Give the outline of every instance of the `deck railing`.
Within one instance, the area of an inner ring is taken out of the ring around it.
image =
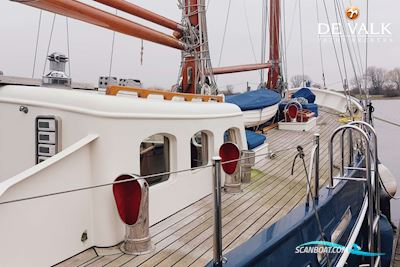
[[[368,251],[375,253],[380,253],[381,249],[380,242],[380,231],[379,227],[380,211],[380,186],[378,170],[378,155],[377,136],[373,127],[368,123],[361,121],[354,121],[346,125],[337,128],[332,135],[329,145],[330,171],[330,188],[334,189],[334,180],[347,180],[352,181],[365,182],[367,186],[367,190],[366,195],[368,199],[368,209],[367,213],[368,227]],[[364,151],[365,167],[359,167],[354,165],[353,136],[354,132],[359,133],[361,140],[361,144],[365,144]],[[334,169],[333,162],[333,145],[335,137],[340,133],[341,135],[341,140],[340,144],[341,154],[341,165],[340,176],[336,177],[332,174]],[[344,158],[344,136],[346,132],[349,132],[349,138],[350,156],[349,165],[345,167]],[[370,257],[370,266],[380,266],[380,256],[375,257]],[[365,173],[365,177],[355,177],[348,175],[353,171]],[[346,262],[344,260],[340,262]]]

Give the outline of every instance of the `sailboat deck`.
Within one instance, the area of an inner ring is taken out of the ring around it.
[[[310,151],[315,132],[320,133],[320,168],[321,186],[327,183],[328,177],[328,142],[332,131],[340,125],[338,116],[328,109],[320,107],[320,115],[316,126],[311,132],[303,132],[285,131],[274,129],[268,132],[267,136],[271,151],[276,152],[275,158],[257,158],[258,162],[253,170],[251,183],[242,185],[243,192],[239,194],[222,194],[223,247],[226,252],[236,247],[275,222],[287,214],[293,209],[305,201],[306,185],[306,179],[304,169],[301,163],[298,159],[292,176],[291,173],[292,162],[297,152],[295,146],[302,145],[306,154],[306,161],[308,165]],[[105,248],[91,248],[57,265],[61,267],[82,266],[203,266],[212,260],[213,228],[213,196],[209,195],[166,219],[152,226],[150,230],[155,247],[155,251],[150,254],[135,256],[122,254],[117,247]]]

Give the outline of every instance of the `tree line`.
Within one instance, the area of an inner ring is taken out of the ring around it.
[[[395,97],[400,96],[400,68],[396,68],[389,70],[375,66],[371,66],[367,68],[365,75],[364,73],[362,77],[353,78],[347,85],[348,86],[352,95],[358,95],[366,86],[369,91],[369,95],[382,95],[386,97]],[[320,84],[312,82],[311,78],[307,75],[294,75],[290,80],[291,86],[294,87],[309,86],[313,87],[322,88]]]
[[[353,78],[350,88],[351,89],[351,93],[355,95],[359,94],[360,88],[364,88],[366,83],[367,88],[371,95],[382,95],[386,97],[395,97],[400,96],[400,68],[396,68],[389,70],[379,67],[371,66],[367,68],[366,74],[361,79],[357,79]]]

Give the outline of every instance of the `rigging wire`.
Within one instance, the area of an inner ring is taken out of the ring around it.
[[[340,77],[343,85],[344,83],[344,79],[340,62],[336,46],[334,39],[334,37],[332,31],[330,31],[330,35],[332,40],[333,48],[334,48],[335,56],[337,64],[339,71]],[[327,1],[323,0],[324,12],[325,10],[326,17],[329,25],[332,25],[330,19],[330,18],[327,7],[326,2]]]
[[[303,34],[302,17],[301,0],[299,0],[299,20],[300,38],[300,43],[301,55],[302,77],[302,81],[303,87],[305,84],[305,80],[304,63],[304,57],[303,40]]]
[[[115,41],[116,32],[114,31],[113,30],[112,43],[110,59],[109,69],[109,73],[108,78],[109,76],[109,83],[111,79],[111,77],[113,62],[114,53]],[[115,15],[119,14],[118,13],[118,11],[116,8],[115,10]]]
[[[47,64],[47,57],[49,54],[51,43],[53,35],[55,23],[57,15],[58,14],[54,14],[52,23],[50,35],[46,54],[45,62],[43,70],[43,77],[45,74],[45,72]]]
[[[349,34],[354,54],[356,60],[356,64],[359,69],[361,76],[363,72],[362,62],[362,58],[360,53],[360,49],[358,39],[354,31],[354,34],[350,29],[349,32],[351,34]],[[344,0],[338,3],[341,3],[341,9],[344,10],[345,10]],[[352,20],[352,23],[355,30],[356,25],[354,20]],[[355,46],[353,41],[354,39],[357,45],[357,51]],[[351,0],[350,2],[350,6],[352,6]],[[355,38],[354,36],[355,34]]]
[[[344,39],[345,39],[349,55],[350,60],[352,67],[356,84],[359,89],[360,95],[362,98],[361,89],[361,85],[358,79],[357,69],[356,68],[352,53],[351,54],[351,49],[348,38],[348,33],[345,26],[344,28],[343,26],[344,32]],[[340,11],[339,11],[341,7],[339,0],[335,0],[336,13],[338,14],[339,12],[339,17],[341,20],[342,25],[344,25],[344,20],[343,16],[340,16]],[[349,95],[347,96],[349,104],[348,105],[352,104],[351,103],[350,96],[351,98],[350,90],[351,89],[347,88],[347,93],[345,88],[345,92]],[[367,94],[367,92],[363,92],[366,94]],[[351,112],[351,109],[348,110]],[[347,74],[346,72],[346,76],[347,78]]]
[[[230,12],[231,2],[231,0],[229,0],[228,5],[228,7],[225,22],[224,30],[223,34],[221,47],[220,52],[218,64],[218,67],[220,67],[221,63],[222,57],[224,46],[225,40],[228,24]]]
[[[355,62],[353,58],[351,46],[350,45],[351,41],[349,41],[349,36],[351,33],[349,34],[346,27],[342,27],[344,28],[344,39],[345,39],[349,55],[350,60],[352,67],[355,80],[357,85],[359,86],[359,83],[357,69]],[[340,14],[340,11],[339,11],[342,7],[344,10],[344,7],[340,5],[340,1],[339,0],[335,0],[337,4],[338,13]],[[341,20],[342,25],[344,25],[344,17],[339,15]],[[357,57],[355,52],[354,45],[352,46],[356,57]],[[350,95],[350,92],[349,93]]]
[[[296,1],[294,6],[293,9],[291,18],[292,18],[290,25],[289,33],[289,37],[287,42],[289,47],[289,45],[291,41],[292,36],[294,28],[295,14],[297,10],[297,7],[299,3],[299,1]]]
[[[244,10],[243,11],[245,18],[247,29],[249,39],[252,51],[253,57],[256,64],[257,62],[257,58],[255,52],[253,40],[250,30],[250,27],[247,13],[246,0],[244,0],[242,1]]]
[[[321,37],[322,36],[318,35],[319,42],[320,60],[322,73],[322,77],[324,88],[328,88],[326,86],[326,82],[324,66],[323,52],[322,45]],[[320,19],[319,10],[318,1],[320,0],[317,0],[315,1],[316,5],[316,12],[318,26],[320,23]]]
[[[69,75],[71,78],[71,66],[70,49],[70,42],[69,25],[69,20],[67,16],[66,19],[66,27],[67,43],[67,47],[68,59]]]
[[[400,127],[400,124],[398,123],[394,123],[396,122],[391,121],[378,117],[374,116],[374,119],[381,121],[394,126],[399,127]]]
[[[343,46],[342,37],[340,34],[338,38],[339,40],[341,56],[342,56],[344,75],[345,79],[343,84],[343,88],[345,92],[346,92],[348,88],[347,83],[348,85],[348,76],[346,62]],[[344,25],[339,22],[341,17],[339,13],[340,12],[336,0],[334,0],[334,6],[336,19],[337,25]],[[344,28],[343,26],[342,28]]]
[[[368,100],[370,96],[369,97],[368,84],[367,74],[368,70],[368,48],[369,30],[369,0],[367,0],[366,3],[366,30],[365,43],[366,41],[365,48],[365,78],[364,76],[365,82],[365,88],[364,88],[366,96],[366,100]]]
[[[281,50],[283,50],[282,57],[283,55],[283,60],[282,60],[284,68],[284,77],[286,84],[288,81],[288,73],[287,54],[287,48],[286,21],[286,0],[283,0],[282,3],[282,14],[281,18],[282,32],[281,30],[282,40],[281,45],[283,49]],[[286,86],[287,88],[285,89],[288,89],[288,86]]]
[[[34,56],[33,67],[32,74],[32,78],[34,78],[35,71],[36,67],[37,56],[38,50],[39,41],[40,37],[40,32],[41,28],[42,16],[43,12],[41,9],[40,12],[38,22],[38,26],[36,39],[36,43]]]
[[[261,27],[261,53],[260,62],[265,64],[266,60],[266,56],[267,38],[267,28],[270,28],[270,25],[268,25],[268,20],[269,22],[268,15],[268,5],[267,0],[263,0],[262,3],[262,12]],[[265,87],[265,70],[261,68],[260,73],[260,83],[258,87],[262,88]],[[273,15],[274,14],[270,15],[273,16]]]

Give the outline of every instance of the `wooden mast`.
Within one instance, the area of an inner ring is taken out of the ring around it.
[[[159,44],[178,49],[182,51],[181,79],[180,83],[181,91],[187,93],[196,93],[211,94],[217,91],[214,75],[256,70],[274,67],[274,71],[270,71],[271,84],[276,85],[279,74],[279,28],[274,32],[271,31],[271,38],[277,42],[270,51],[272,62],[236,66],[218,68],[212,69],[209,52],[205,8],[205,0],[185,0],[181,7],[183,16],[181,24],[123,0],[93,0],[109,6],[155,23],[170,29],[174,30],[174,36],[168,35],[150,28],[75,0],[11,0],[13,1],[73,18],[111,30]],[[279,25],[279,16],[275,19],[271,20],[271,25]],[[279,0],[270,0],[277,3],[275,10],[279,10]],[[271,14],[277,14],[277,12],[271,10]],[[208,87],[209,91],[204,90]]]
[[[182,66],[181,75],[182,83],[181,81],[182,92],[194,94],[196,91],[198,74],[197,69],[198,62],[194,55],[187,55],[183,57],[182,61]],[[184,12],[183,16],[188,18],[190,25],[187,25],[191,28],[198,28],[199,24],[198,11],[198,0],[185,0],[185,4],[183,12]],[[199,47],[194,49],[198,52]]]
[[[278,82],[280,74],[280,44],[279,40],[280,34],[280,0],[270,0],[270,59],[271,67],[269,70],[268,77],[267,88],[272,89],[276,89],[278,85]]]

